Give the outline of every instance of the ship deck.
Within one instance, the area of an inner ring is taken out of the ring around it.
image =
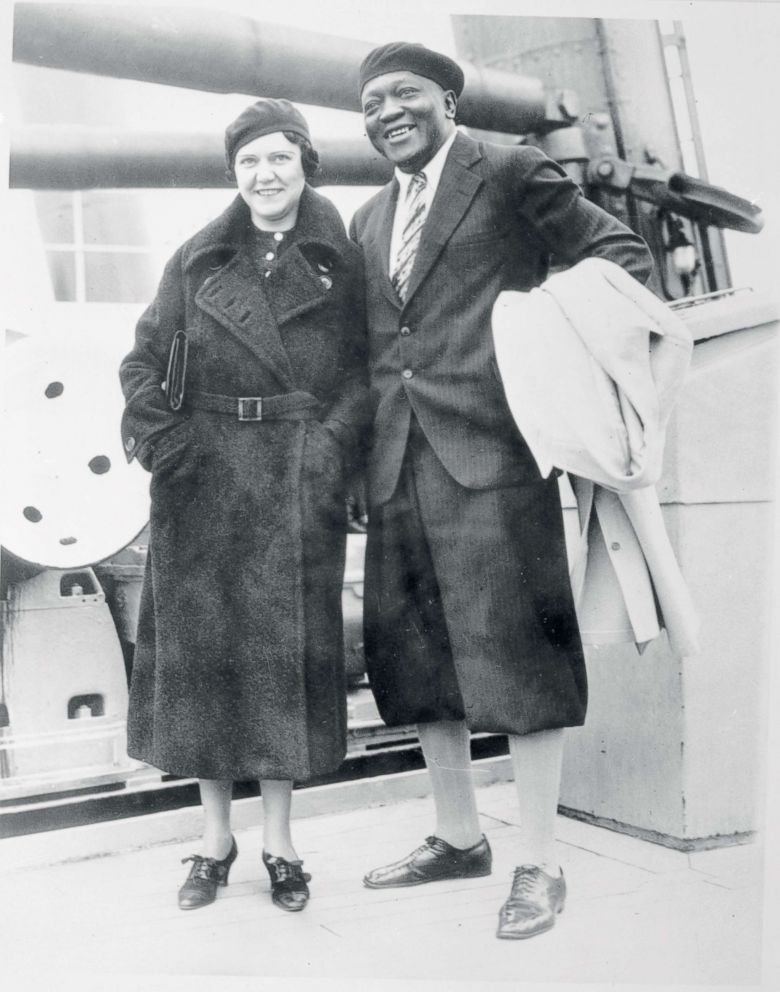
[[[569,889],[567,905],[553,930],[530,941],[498,941],[494,935],[498,908],[507,895],[514,865],[513,844],[518,832],[513,786],[488,775],[477,791],[482,821],[495,855],[491,877],[387,891],[367,890],[360,882],[365,870],[401,857],[431,832],[432,812],[430,797],[407,798],[398,781],[407,780],[409,797],[424,782],[423,772],[296,792],[294,834],[299,852],[313,877],[311,902],[302,914],[286,914],[273,906],[261,860],[261,799],[236,800],[234,825],[240,853],[227,886],[212,906],[188,914],[177,910],[176,892],[187,872],[180,859],[197,850],[199,811],[190,809],[11,838],[0,844],[0,881],[5,909],[0,944],[4,988],[179,988],[177,978],[189,989],[213,989],[252,976],[251,988],[362,989],[498,989],[545,982],[746,986],[760,981],[763,865],[761,843],[686,853],[562,816],[558,820],[558,846]]]

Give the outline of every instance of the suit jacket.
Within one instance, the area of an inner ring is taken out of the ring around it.
[[[485,489],[540,480],[538,469],[510,414],[497,370],[491,332],[491,309],[501,290],[529,290],[545,279],[552,254],[558,262],[572,264],[590,255],[608,258],[644,282],[651,272],[651,257],[645,243],[617,220],[586,200],[559,166],[534,147],[485,145],[459,133],[450,151],[424,229],[403,305],[389,280],[389,247],[399,184],[394,179],[355,213],[350,232],[365,254],[371,383],[375,414],[373,445],[369,461],[369,495],[372,505],[384,503],[393,493],[402,464],[412,409],[444,467],[460,483],[468,488]]]

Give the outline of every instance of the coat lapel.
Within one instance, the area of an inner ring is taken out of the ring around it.
[[[272,278],[276,281],[275,304],[278,324],[281,326],[290,320],[320,305],[328,295],[328,290],[320,277],[317,276],[297,244],[290,247],[280,258],[278,267]]]
[[[349,244],[336,208],[306,186],[301,199],[293,244],[280,256],[278,268],[272,277],[275,283],[274,308],[279,326],[323,304],[328,297],[332,282],[329,274],[344,256],[345,246]]]
[[[282,256],[273,277],[276,281],[275,306],[272,312],[262,280],[252,261],[247,232],[250,221],[247,206],[238,196],[222,215],[196,235],[187,246],[183,260],[184,270],[190,270],[198,262],[216,259],[221,266],[218,271],[204,282],[195,295],[196,305],[227,329],[269,369],[286,389],[294,389],[292,369],[279,332],[280,325],[320,305],[328,296],[328,281],[312,269],[300,248],[311,246],[325,259],[338,260],[349,243],[335,207],[306,186],[302,195],[296,228],[299,233],[296,240]]]
[[[278,327],[260,282],[258,274],[244,251],[239,251],[219,271],[202,285],[194,297],[196,305],[227,329],[269,369],[288,391],[294,388],[292,369],[278,331]]]
[[[471,166],[482,157],[477,143],[458,134],[447,158],[430,212],[424,225],[417,253],[407,288],[406,306],[424,280],[442,251],[446,243],[463,218],[482,182],[481,178],[471,171]]]
[[[376,275],[377,283],[388,300],[400,309],[401,302],[390,279],[389,272],[391,239],[399,188],[398,182],[394,179],[381,190],[377,207],[373,214],[371,228],[362,244],[366,255],[366,270]]]

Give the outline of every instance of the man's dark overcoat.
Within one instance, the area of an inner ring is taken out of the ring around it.
[[[173,774],[222,779],[303,779],[335,769],[344,757],[346,727],[341,606],[345,545],[345,490],[349,464],[366,419],[365,344],[362,263],[333,204],[306,186],[302,196],[295,233],[269,279],[263,279],[253,259],[249,210],[240,198],[178,250],[167,266],[156,298],[139,321],[134,348],[123,361],[120,376],[127,404],[122,427],[126,451],[152,470],[150,540],[131,685],[128,730],[129,754]],[[194,390],[231,397],[268,397],[303,391],[319,401],[316,419],[247,421],[187,404]],[[183,411],[169,411],[161,388],[175,331],[185,329],[189,343]]]
[[[551,260],[570,265],[590,255],[610,259],[644,283],[653,264],[644,241],[614,218],[586,200],[560,167],[534,147],[483,144],[459,133],[451,147],[423,231],[403,304],[389,279],[389,251],[399,186],[395,179],[356,212],[350,234],[365,252],[370,379],[375,413],[369,468],[369,533],[365,598],[368,669],[383,718],[390,723],[466,718],[472,730],[518,733],[583,723],[587,682],[568,577],[556,487],[543,480],[509,410],[497,368],[491,330],[491,310],[501,290],[528,290],[545,280]],[[400,542],[430,545],[435,599],[441,592],[443,616],[425,633],[427,604],[410,611],[402,589],[418,585],[389,564]],[[436,457],[409,457],[422,435]],[[419,539],[403,526],[417,503]],[[446,641],[457,641],[454,672]],[[469,501],[468,492],[496,495]],[[401,473],[406,458],[412,475]]]

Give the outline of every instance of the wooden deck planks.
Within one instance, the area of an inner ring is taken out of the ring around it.
[[[303,914],[283,914],[270,903],[268,880],[260,860],[260,825],[238,831],[239,857],[215,905],[189,914],[177,910],[176,893],[188,870],[179,860],[198,848],[189,841],[50,867],[6,872],[0,879],[9,913],[0,932],[0,952],[4,973],[27,977],[37,971],[60,976],[88,972],[146,975],[217,975],[400,980],[636,982],[743,984],[758,978],[761,864],[758,846],[686,855],[560,817],[560,854],[569,885],[568,906],[553,931],[532,941],[500,942],[494,936],[498,908],[509,890],[517,829],[512,787],[497,784],[479,791],[482,822],[494,851],[494,873],[486,878],[383,891],[365,889],[360,880],[367,869],[402,856],[432,830],[429,798],[297,820],[293,829],[299,851],[312,875],[312,901]]]

